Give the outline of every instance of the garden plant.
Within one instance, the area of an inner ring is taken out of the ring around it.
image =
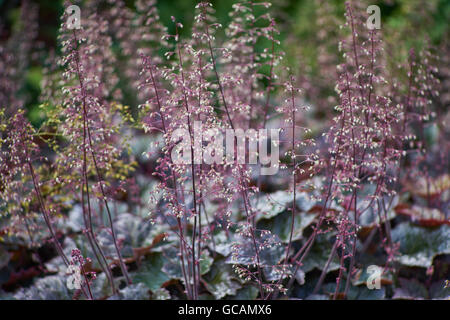
[[[39,1],[0,1],[0,299],[154,300],[285,299],[450,299],[450,177],[449,170],[450,136],[449,1],[324,1],[189,1],[145,0]]]

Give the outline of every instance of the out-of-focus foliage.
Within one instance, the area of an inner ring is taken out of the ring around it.
[[[176,299],[190,297],[186,289],[197,284],[189,283],[192,261],[182,259],[198,249],[198,299],[249,299],[277,297],[284,293],[279,284],[286,283],[288,297],[304,299],[345,298],[336,286],[336,277],[348,285],[346,299],[450,299],[450,289],[445,283],[450,272],[450,242],[448,154],[449,107],[449,42],[450,0],[380,0],[372,3],[380,6],[383,49],[375,95],[384,102],[369,110],[374,116],[371,130],[358,133],[378,146],[371,149],[353,147],[353,158],[369,156],[368,165],[373,172],[363,172],[357,164],[332,165],[336,155],[350,153],[357,125],[361,125],[366,109],[349,122],[353,99],[346,100],[337,93],[357,90],[357,77],[342,85],[348,62],[343,55],[349,48],[339,43],[347,34],[339,27],[345,23],[345,4],[338,0],[277,0],[269,10],[278,30],[279,50],[287,53],[276,68],[285,84],[274,80],[268,51],[272,29],[249,23],[260,37],[250,47],[256,58],[244,68],[258,64],[255,89],[276,107],[293,101],[297,86],[303,92],[299,103],[312,105],[301,110],[301,125],[308,126],[300,136],[317,142],[302,145],[320,169],[310,175],[310,166],[301,167],[301,174],[281,174],[268,178],[249,177],[250,189],[258,187],[262,192],[247,202],[255,209],[255,217],[248,217],[238,204],[246,195],[225,198],[231,191],[225,187],[220,199],[208,197],[197,209],[190,190],[178,191],[169,174],[172,159],[164,158],[169,147],[155,148],[164,144],[165,120],[154,108],[162,99],[163,107],[183,105],[185,80],[182,67],[170,56],[165,67],[155,68],[169,50],[176,57],[181,52],[173,38],[161,39],[159,32],[186,39],[182,49],[196,54],[185,58],[187,86],[207,89],[208,94],[198,98],[208,106],[195,116],[206,116],[213,124],[220,123],[219,97],[213,74],[202,22],[214,24],[216,41],[234,47],[225,37],[235,1],[213,0],[214,16],[202,18],[194,0],[160,0],[155,3],[162,25],[155,32],[159,39],[142,39],[152,54],[143,68],[161,78],[161,88],[154,84],[152,90],[137,88],[149,86],[148,75],[144,84],[130,83],[142,67],[131,31],[146,30],[135,19],[123,35],[120,23],[110,26],[107,17],[114,17],[114,6],[81,0],[82,13],[92,13],[87,31],[80,40],[60,24],[64,6],[62,0],[24,1],[36,9],[38,29],[26,22],[18,1],[0,0],[0,42],[6,51],[20,45],[22,56],[4,58],[14,79],[10,82],[3,80],[8,106],[0,106],[0,151],[7,153],[14,146],[8,134],[11,122],[24,129],[20,141],[31,150],[39,148],[43,157],[32,154],[1,162],[0,192],[7,190],[11,199],[0,199],[0,299],[79,299],[90,297],[67,287],[67,257],[92,258],[84,260],[92,297],[111,299]],[[389,145],[390,133],[394,131],[396,112],[405,103],[412,129]],[[398,160],[406,169],[398,174],[398,181],[383,181],[396,174],[376,171],[382,140],[387,165]],[[330,172],[337,191],[327,210],[319,191]],[[378,177],[376,186],[367,183],[357,191],[364,200],[353,206],[351,183],[368,178],[360,172]],[[368,290],[369,266],[384,268],[380,290]],[[182,192],[182,209],[203,221],[203,234],[197,232],[191,216],[180,219],[175,203]],[[348,268],[345,241],[354,243],[356,258],[350,277],[341,270]],[[202,192],[210,192],[208,182],[226,183],[214,177],[218,172],[201,169]],[[226,91],[231,98],[250,82],[249,78],[235,86],[227,77]],[[344,150],[323,138],[327,132],[336,131],[326,137],[333,142],[340,141],[339,123],[347,136]],[[123,1],[128,15],[142,17],[136,1]],[[341,213],[362,210],[361,216],[347,218],[348,226],[334,228],[342,222]],[[258,246],[243,228],[250,223],[257,229]],[[297,261],[305,247],[308,255],[297,265],[282,262],[291,255]],[[296,147],[292,137],[293,148],[279,157],[286,168]],[[140,94],[159,90],[163,98],[145,100]],[[256,255],[266,287],[254,276]],[[87,101],[96,107],[92,113],[75,109]],[[84,205],[86,193],[95,221],[89,221]],[[244,174],[234,172],[226,178],[227,187]],[[167,122],[183,121],[184,112],[169,116]],[[197,86],[195,75],[207,72],[203,86]],[[11,117],[21,105],[26,112],[26,118]],[[176,173],[186,182],[187,165]],[[287,107],[279,113],[283,116],[298,109]],[[95,142],[89,145],[89,122]],[[53,247],[51,241],[60,243],[62,253]],[[390,194],[388,187],[400,189],[397,195]],[[316,234],[316,223],[323,222],[322,230]],[[412,99],[418,109],[407,110]],[[319,152],[331,157],[318,161]],[[356,1],[363,10],[368,2]],[[95,8],[106,15],[98,19]],[[370,40],[366,41],[358,50],[364,51]],[[53,223],[55,234],[45,228]],[[292,188],[298,188],[294,204]],[[200,238],[198,248],[194,245],[197,234]],[[192,90],[189,103],[197,97]],[[130,48],[122,44],[128,40],[132,43]],[[19,173],[31,169],[32,175]],[[85,62],[80,73],[79,61]],[[39,164],[33,173],[32,163]]]
[[[343,21],[344,1],[279,0],[274,2],[274,13],[281,30],[280,40],[283,49],[287,54],[287,61],[290,66],[297,66],[303,72],[316,74],[324,71],[318,70],[317,62],[318,52],[321,42],[321,34],[325,28],[337,37],[339,25]],[[379,5],[382,13],[381,17],[385,40],[394,47],[390,52],[392,59],[388,61],[394,68],[399,62],[407,60],[408,48],[412,45],[418,47],[422,47],[424,39],[429,38],[433,44],[438,45],[447,41],[449,36],[450,6],[450,0],[380,0],[369,3]],[[34,61],[28,68],[25,76],[22,94],[27,100],[28,117],[34,125],[39,126],[44,120],[45,114],[39,107],[40,83],[42,79],[42,66],[49,53],[56,49],[56,39],[61,15],[63,11],[63,0],[32,0],[39,5],[39,26]],[[156,2],[162,20],[169,28],[169,32],[173,32],[173,27],[170,23],[170,17],[175,15],[186,28],[181,29],[181,35],[188,34],[193,24],[195,0],[166,0]],[[8,1],[4,0],[0,2],[0,24],[7,28],[0,35],[0,39],[8,36],[10,32],[20,28],[19,0]],[[216,10],[217,20],[225,26],[230,20],[229,13],[232,6],[237,0],[222,1],[217,0],[212,2]],[[126,0],[127,7],[135,8],[133,0]],[[337,40],[327,49],[336,51],[337,47]],[[333,19],[327,20],[326,16],[320,16],[321,13],[330,13]],[[224,32],[219,32],[218,37],[224,37]],[[413,28],[415,37],[409,36]],[[403,47],[397,47],[400,42]],[[298,54],[300,49],[301,59]]]

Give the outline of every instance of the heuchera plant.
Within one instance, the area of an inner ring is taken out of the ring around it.
[[[41,99],[45,120],[38,129],[28,121],[24,100],[20,98],[21,79],[35,35],[36,12],[27,1],[23,1],[22,13],[33,13],[24,18],[23,29],[0,46],[0,175],[0,243],[15,242],[34,252],[40,274],[70,280],[69,293],[74,299],[124,298],[222,298],[241,294],[260,299],[275,299],[285,295],[294,298],[305,281],[312,281],[311,296],[328,293],[332,299],[353,298],[367,276],[363,260],[374,241],[378,241],[377,261],[385,284],[393,281],[401,265],[433,267],[398,234],[408,223],[396,219],[395,214],[437,228],[430,236],[444,241],[432,256],[448,253],[448,143],[445,139],[445,109],[439,106],[445,85],[440,85],[438,63],[431,46],[409,51],[407,62],[397,71],[388,66],[382,29],[368,28],[366,6],[358,2],[347,2],[341,30],[328,2],[318,1],[317,69],[311,70],[300,48],[296,64],[290,67],[270,3],[244,0],[233,4],[228,23],[224,28],[217,20],[211,2],[198,2],[191,31],[173,16],[167,28],[161,21],[155,0],[138,0],[133,10],[122,1],[93,1],[81,3],[80,29],[72,27],[70,12],[63,13],[58,39],[59,50],[50,54],[42,83]],[[274,175],[264,176],[261,150],[257,153],[249,147],[259,139],[266,139],[270,156],[281,150]],[[36,252],[48,242],[55,250],[49,259]],[[280,139],[263,136],[261,129],[278,128]],[[438,148],[429,138],[429,127],[438,126]],[[223,139],[231,129],[234,134],[224,148]],[[309,280],[304,275],[315,268],[320,271]],[[18,292],[15,297],[30,297],[31,291]]]

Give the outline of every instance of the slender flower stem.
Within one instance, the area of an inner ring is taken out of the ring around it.
[[[103,185],[103,179],[100,172],[97,162],[95,153],[93,147],[92,139],[90,129],[88,123],[88,118],[86,98],[86,90],[84,86],[84,83],[80,68],[80,59],[78,49],[78,41],[75,30],[74,28],[73,32],[75,44],[74,48],[76,67],[77,74],[80,85],[80,89],[82,94],[82,100],[84,123],[83,130],[85,139],[85,134],[87,130],[88,141],[98,180],[103,199],[109,220],[111,233],[121,269],[124,276],[129,284],[133,283],[132,282],[128,274],[128,272],[117,243],[116,235],[111,214],[106,196]],[[85,141],[83,146],[84,154],[84,166],[86,166],[86,150]],[[86,169],[85,174],[86,185],[88,189],[87,174]],[[89,200],[88,205],[89,207]]]
[[[192,180],[193,202],[194,223],[194,227],[192,249],[192,269],[194,284],[194,299],[197,299],[198,291],[198,287],[195,281],[196,277],[196,267],[197,262],[195,258],[195,240],[196,231],[195,233],[197,218],[197,201],[195,173],[195,164],[194,160],[195,156],[194,149],[194,133],[193,128],[191,122],[190,112],[188,102],[187,93],[185,87],[185,78],[183,68],[181,49],[179,42],[177,40],[177,46],[179,67],[181,76],[183,91],[184,104],[187,117],[188,130],[190,136],[191,176]],[[178,39],[178,28],[176,25],[176,39]]]
[[[259,289],[261,297],[264,297],[264,292],[262,283],[262,272],[260,262],[260,258],[259,249],[256,242],[255,227],[254,229],[249,209],[250,204],[249,202],[247,189],[248,188],[245,178],[239,181],[244,185],[242,189],[243,202],[247,220],[251,227],[251,236],[255,252],[257,262],[258,284]],[[221,80],[219,74],[217,70],[217,65],[211,42],[211,38],[208,25],[206,25],[205,28],[210,55],[212,62],[213,69],[218,83],[220,93],[222,100],[226,113],[230,127],[234,130],[235,128],[232,121],[226,100]],[[237,165],[239,169],[240,175],[243,178],[242,170],[241,166]],[[203,11],[206,16],[206,7],[203,7]],[[235,135],[235,143],[237,146],[237,138]]]
[[[187,274],[185,264],[185,253],[187,244],[184,238],[184,230],[181,223],[181,219],[177,216],[177,224],[179,231],[178,235],[180,239],[180,250],[181,266],[183,277],[185,281],[188,299],[192,299],[193,297],[190,281]],[[149,57],[143,57],[145,68],[150,71],[151,81],[152,85],[155,93],[158,111],[160,115],[164,134],[166,136],[168,135],[167,126],[165,116],[162,110],[161,96],[157,86],[152,64]],[[172,182],[174,186],[175,206],[179,211],[181,207],[179,203],[178,196],[178,186],[174,170],[172,170],[171,173]],[[169,151],[169,159],[171,164],[173,164],[172,156]]]
[[[297,184],[296,186],[297,174],[297,167],[295,145],[295,140],[296,134],[295,130],[296,124],[296,114],[295,97],[293,83],[293,78],[291,75],[289,81],[290,87],[291,109],[291,117],[292,127],[291,131],[292,135],[291,146],[291,156],[293,164],[293,170],[292,174],[293,178],[293,201],[291,209],[291,220],[290,227],[288,244],[286,248],[285,256],[283,264],[283,269],[280,278],[277,283],[279,285],[283,279],[286,272],[286,265],[289,260],[289,255],[291,250],[292,244],[293,235],[295,226],[296,204],[296,192]],[[269,293],[266,298],[267,300],[271,295],[272,293]],[[291,276],[295,278],[295,274]]]
[[[70,264],[69,260],[65,254],[63,249],[60,244],[57,238],[51,222],[51,219],[46,207],[45,202],[42,196],[40,189],[38,180],[36,175],[34,169],[33,165],[29,156],[27,148],[25,146],[25,150],[28,167],[32,178],[33,184],[43,216],[46,224],[51,236],[56,249],[56,250],[62,259],[67,268]],[[89,299],[89,298],[93,299],[92,292],[91,294],[90,289],[88,285],[88,293],[82,285],[81,289],[84,295]]]

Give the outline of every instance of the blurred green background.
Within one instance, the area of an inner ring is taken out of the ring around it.
[[[409,42],[419,42],[429,37],[433,44],[438,45],[448,40],[448,23],[450,19],[450,0],[386,0],[382,1],[371,1],[367,4],[375,4],[380,6],[381,10],[383,34],[386,39],[398,37],[408,35],[405,45],[410,46],[415,44]],[[318,31],[316,24],[316,1],[308,0],[278,0],[273,2],[271,13],[275,18],[281,31],[280,39],[282,44],[282,49],[288,53],[287,61],[294,66],[299,63],[297,55],[299,46],[306,60],[302,62],[314,66],[315,50],[315,41]],[[32,58],[28,66],[20,93],[24,98],[29,117],[34,125],[39,126],[43,119],[43,115],[39,107],[40,85],[42,77],[42,66],[51,49],[57,49],[57,35],[60,22],[60,17],[63,11],[63,0],[29,0],[39,6],[39,26],[37,39]],[[157,5],[163,23],[170,28],[173,26],[169,17],[174,16],[185,25],[181,35],[188,36],[193,21],[195,4],[199,1],[189,0],[158,0]],[[4,43],[20,22],[20,0],[0,0],[0,46]],[[230,20],[229,13],[235,0],[217,0],[212,2],[216,12],[217,20],[225,27]],[[343,21],[344,1],[340,0],[328,0],[339,23]],[[126,0],[126,5],[134,10],[134,0]],[[217,37],[223,37],[223,30]],[[402,59],[401,54],[398,59]]]

